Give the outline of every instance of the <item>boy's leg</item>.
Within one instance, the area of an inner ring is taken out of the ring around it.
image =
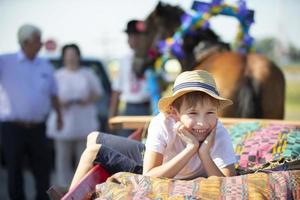
[[[143,153],[145,148],[143,144],[139,142],[118,136],[97,132],[93,132],[87,136],[87,147],[83,153],[80,160],[71,184],[70,188],[74,187],[80,180],[93,166],[94,162],[103,165],[109,173],[113,174],[117,172],[124,171],[138,173],[142,173]]]
[[[109,134],[107,134],[99,132],[96,140],[97,144],[101,144],[115,151],[120,153],[133,160],[139,165],[143,165],[143,156],[145,148],[144,144],[140,142],[126,138]]]
[[[86,140],[78,139],[79,140],[75,140],[74,148],[75,154],[75,165],[77,166],[80,160],[82,154],[87,146],[86,143],[87,143]],[[74,169],[72,170],[73,172],[74,175]]]
[[[89,144],[82,154],[78,165],[74,175],[73,179],[71,183],[70,188],[73,188],[82,178],[93,166],[93,161],[95,160],[96,156],[99,151],[101,147],[101,144]]]
[[[90,133],[87,137],[86,148],[83,152],[79,160],[78,165],[72,180],[69,188],[71,188],[75,186],[81,179],[93,166],[93,161],[94,161],[99,150],[101,146],[101,145],[96,143],[96,142],[99,132],[94,132]]]
[[[126,138],[110,134],[108,134],[100,132],[93,132],[88,135],[87,140],[87,148],[89,145],[100,144],[104,145],[107,147],[128,157],[129,158],[134,160],[137,164],[142,165],[143,163],[143,156],[145,149],[145,145],[140,142]]]
[[[100,132],[96,131],[89,133],[88,137],[87,135],[87,140],[86,145],[87,147],[94,144],[99,144],[101,143],[97,143],[97,138]]]
[[[129,172],[141,174],[142,172],[142,164],[138,163],[133,159],[105,145],[102,145],[100,150],[97,155],[95,160],[94,161],[95,164],[100,164],[107,170],[109,174],[114,174],[118,172]],[[126,142],[124,145],[126,146]]]

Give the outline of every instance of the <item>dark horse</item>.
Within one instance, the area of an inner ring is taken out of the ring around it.
[[[213,74],[216,80],[219,89],[222,96],[232,99],[234,104],[221,112],[219,116],[226,117],[260,118],[279,119],[284,118],[285,80],[282,71],[272,62],[262,55],[251,53],[245,55],[230,51],[229,46],[221,42],[216,34],[209,29],[197,29],[196,33],[184,35],[182,47],[185,57],[179,60],[184,70],[201,69],[206,70]],[[181,23],[180,18],[184,12],[180,7],[164,4],[160,2],[145,20],[147,31],[147,35],[145,38],[144,50],[145,60],[148,53],[155,49],[158,41],[172,36]]]

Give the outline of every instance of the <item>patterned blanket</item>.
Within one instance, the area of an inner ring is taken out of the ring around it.
[[[257,122],[249,122],[247,123],[243,123],[237,124],[229,128],[229,132],[233,142],[234,147],[238,162],[236,165],[236,168],[241,171],[253,170],[262,168],[266,163],[283,160],[300,160],[300,131],[299,127],[288,125],[269,124],[265,124]]]
[[[251,174],[232,177],[220,177],[198,178],[193,180],[187,181],[167,179],[154,178],[122,172],[115,175],[108,179],[106,183],[97,185],[96,189],[98,197],[97,200],[104,200],[112,199],[116,200],[131,199],[152,199],[161,200],[165,199],[176,200],[187,200],[204,199],[215,200],[224,199],[229,200],[252,199],[256,200],[263,199],[300,199],[300,171],[295,170],[293,171],[285,171],[269,173],[262,173],[262,172]]]
[[[108,179],[106,183],[97,185],[96,190],[96,195],[98,200],[107,199],[155,199],[159,200],[168,199],[182,199],[186,200],[191,199],[225,199],[227,200],[240,199],[300,199],[300,131],[299,127],[287,125],[269,124],[265,124],[257,122],[250,122],[237,124],[229,128],[230,133],[238,161],[236,168],[241,175],[233,177],[219,177],[199,178],[188,181],[168,179],[153,178],[129,173],[118,173]]]

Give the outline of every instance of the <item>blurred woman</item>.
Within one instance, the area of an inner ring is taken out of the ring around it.
[[[97,119],[97,108],[95,103],[99,98],[102,93],[102,88],[99,80],[95,73],[89,68],[80,66],[80,51],[78,46],[74,44],[67,44],[62,49],[62,54],[61,58],[63,62],[63,67],[56,71],[55,75],[58,86],[58,94],[62,108],[62,115],[64,123],[63,128],[58,131],[56,127],[56,115],[53,111],[49,116],[47,133],[49,137],[54,139],[55,149],[55,167],[57,179],[57,184],[62,187],[67,187],[70,183],[72,177],[74,173],[73,159],[74,157],[77,164],[81,154],[85,148],[86,142],[85,137],[92,131],[99,130],[99,123]]]

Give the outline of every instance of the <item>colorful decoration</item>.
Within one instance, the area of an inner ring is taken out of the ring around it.
[[[235,45],[238,52],[245,53],[253,50],[252,43],[253,45],[253,38],[250,36],[249,31],[250,27],[254,21],[254,11],[247,9],[246,4],[244,0],[238,0],[238,6],[233,6],[223,3],[223,0],[212,0],[212,3],[207,3],[195,1],[192,6],[193,10],[197,11],[194,15],[190,15],[186,14],[182,17],[182,23],[181,25],[172,37],[160,42],[158,45],[160,52],[166,57],[170,57],[172,54],[178,58],[183,58],[184,54],[181,48],[183,35],[193,32],[193,30],[200,28],[204,29],[209,28],[209,19],[214,16],[222,14],[223,15],[231,16],[235,17],[239,20],[240,24],[240,30],[236,37]]]

